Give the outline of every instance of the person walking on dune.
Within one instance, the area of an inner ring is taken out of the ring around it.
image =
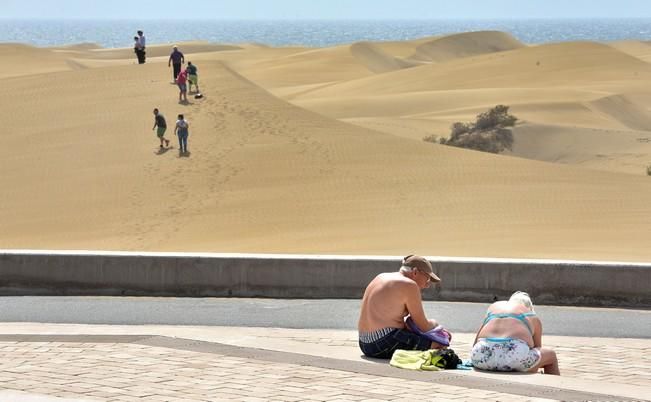
[[[179,51],[177,46],[175,44],[168,60],[168,68],[171,64],[173,68],[173,82],[176,82],[177,77],[181,71],[182,64],[184,63],[184,57],[183,53]]]
[[[180,155],[187,154],[188,150],[187,146],[187,142],[189,134],[189,122],[185,119],[183,114],[179,114],[175,129],[175,133],[178,137],[180,149],[179,152]]]
[[[164,142],[167,148],[169,145],[169,140],[164,137],[165,132],[167,127],[165,117],[159,111],[157,107],[153,111],[155,118],[154,124],[151,130],[157,129],[157,136],[160,141],[160,149],[164,148],[163,144]]]
[[[192,85],[194,85],[196,90],[196,94],[200,92],[198,84],[198,80],[197,69],[196,65],[192,64],[192,62],[188,60],[188,64],[186,70],[188,74],[188,89],[192,94]]]
[[[134,37],[135,43],[135,52],[137,56],[138,62],[140,64],[145,64],[146,54],[145,48],[146,46],[146,40],[143,31],[140,30],[136,32],[138,36]]]
[[[134,36],[134,53],[135,53],[137,58],[138,64],[142,64],[141,60],[141,56],[139,48],[139,44],[138,42],[139,38],[136,36]]]
[[[179,73],[176,79],[176,82],[179,88],[179,102],[183,102],[187,103],[187,70],[183,70],[183,71]]]

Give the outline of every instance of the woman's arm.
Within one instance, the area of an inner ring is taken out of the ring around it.
[[[482,324],[477,331],[476,336],[473,342],[473,347],[476,344],[479,338],[479,335],[484,326],[484,323],[482,323]]]
[[[533,335],[534,347],[538,348],[542,347],[542,325],[541,320],[537,317],[532,317],[531,321],[533,325]]]
[[[475,339],[473,343],[473,347],[475,343],[476,345],[478,338],[479,340],[479,335],[481,331],[484,327],[486,322],[486,318],[484,318],[484,320],[481,325],[477,331]],[[491,307],[496,303],[494,303],[490,306],[488,307],[485,317],[491,312]]]

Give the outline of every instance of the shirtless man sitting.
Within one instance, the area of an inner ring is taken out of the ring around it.
[[[359,346],[365,356],[376,358],[390,358],[396,349],[413,350],[425,350],[443,348],[441,345],[406,329],[404,319],[409,315],[421,331],[425,332],[438,326],[437,321],[426,318],[421,299],[421,290],[430,287],[431,282],[439,282],[440,278],[434,274],[431,263],[425,258],[413,254],[404,258],[399,272],[382,273],[376,276],[366,288],[362,301],[360,316],[358,323],[359,339]]]

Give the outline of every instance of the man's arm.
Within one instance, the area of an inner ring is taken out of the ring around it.
[[[420,330],[424,332],[434,328],[439,324],[434,320],[428,320],[425,314],[421,298],[421,292],[416,283],[410,283],[408,284],[404,284],[404,290],[406,293],[406,307],[409,314]]]

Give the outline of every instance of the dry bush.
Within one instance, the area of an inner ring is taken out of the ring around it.
[[[517,121],[516,117],[508,113],[509,106],[502,105],[498,105],[488,111],[478,115],[474,123],[455,122],[451,127],[451,132],[448,139],[441,137],[438,142],[441,144],[494,153],[498,153],[502,152],[506,149],[512,149],[513,141],[512,130],[506,127],[513,127]],[[422,140],[435,143],[437,136],[431,135]]]

